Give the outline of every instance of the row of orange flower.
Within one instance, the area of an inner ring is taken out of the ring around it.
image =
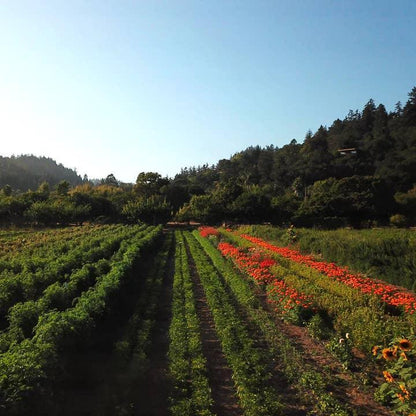
[[[217,229],[213,227],[207,226],[200,226],[199,229],[200,235],[205,238],[212,235],[215,236],[219,236],[219,233]]]
[[[276,253],[295,262],[306,265],[316,270],[349,286],[357,289],[364,293],[373,294],[377,295],[386,303],[393,306],[402,307],[407,313],[412,314],[416,312],[416,295],[407,291],[401,287],[389,284],[369,278],[363,276],[359,274],[353,274],[345,267],[340,267],[333,263],[329,263],[321,261],[316,261],[311,255],[304,255],[297,251],[286,247],[279,247],[271,244],[259,238],[251,236],[243,233],[241,237],[253,243],[262,248]]]
[[[264,253],[258,251],[252,248],[246,252],[226,242],[222,242],[217,246],[223,256],[231,259],[238,268],[253,278],[259,284],[268,284],[268,289],[267,294],[268,298],[268,302],[274,306],[275,310],[284,314],[290,310],[299,307],[307,309],[313,307],[313,303],[312,298],[299,292],[287,285],[284,281],[277,278],[270,272],[270,267],[276,264],[275,260],[264,256]]]
[[[267,284],[272,282],[274,278],[273,274],[269,270],[270,266],[277,264],[273,259],[262,257],[260,253],[252,249],[250,250],[250,254],[246,253],[242,250],[226,242],[222,242],[217,246],[223,256],[226,257],[231,258],[234,263],[243,271],[251,276],[258,284]]]

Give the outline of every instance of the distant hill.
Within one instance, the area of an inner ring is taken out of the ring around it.
[[[47,181],[52,187],[64,179],[72,185],[76,185],[82,183],[82,178],[73,170],[65,167],[61,164],[57,164],[53,159],[45,157],[38,157],[31,155],[22,155],[18,156],[4,157],[0,156],[0,187],[7,185],[11,186],[13,190],[26,191],[30,189],[35,190],[42,182]]]

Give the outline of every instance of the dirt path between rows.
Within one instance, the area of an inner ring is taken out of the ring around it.
[[[243,415],[243,411],[239,405],[234,384],[232,380],[232,372],[222,351],[221,343],[216,332],[213,317],[207,302],[203,287],[190,253],[187,243],[186,248],[188,256],[191,276],[193,282],[197,313],[200,323],[202,347],[203,353],[207,360],[207,370],[209,382],[214,402],[213,411],[219,416],[238,416]]]

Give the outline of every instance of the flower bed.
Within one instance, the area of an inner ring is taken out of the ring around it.
[[[217,246],[222,255],[231,259],[238,268],[253,278],[260,285],[267,284],[267,299],[268,303],[272,304],[275,311],[284,315],[290,311],[298,308],[309,309],[314,309],[313,304],[312,297],[303,294],[286,284],[283,280],[279,279],[270,271],[270,267],[277,264],[275,260],[267,257],[261,252],[252,248],[246,252],[226,242],[222,242]]]
[[[406,313],[412,314],[416,312],[416,295],[407,291],[403,288],[365,277],[359,274],[353,274],[345,267],[340,267],[333,263],[328,263],[315,260],[311,255],[303,255],[298,251],[284,247],[279,247],[271,244],[259,238],[250,236],[242,233],[241,237],[253,243],[257,246],[276,253],[297,263],[304,264],[328,276],[349,286],[359,290],[363,293],[377,295],[387,304],[398,307],[403,307]]]

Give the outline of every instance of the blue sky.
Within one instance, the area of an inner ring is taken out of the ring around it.
[[[35,154],[47,156],[92,178],[100,178],[112,173],[120,180],[134,182],[140,171],[155,171],[172,177],[184,167],[212,164],[252,145],[273,145],[281,147],[294,139],[302,142],[308,128],[315,132],[321,124],[329,126],[336,118],[344,118],[350,109],[361,109],[370,98],[392,110],[396,101],[406,102],[408,93],[416,84],[416,1],[356,0],[194,1],[137,1],[107,0],[35,1],[5,0],[0,2],[0,119],[1,155]]]

